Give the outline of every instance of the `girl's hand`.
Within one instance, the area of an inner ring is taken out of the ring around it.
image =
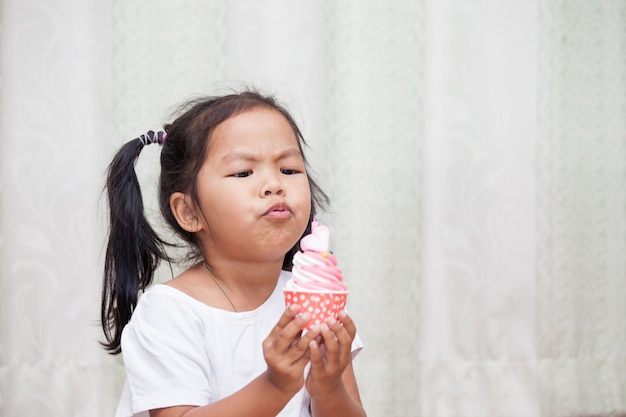
[[[304,383],[304,369],[309,360],[309,343],[319,335],[319,331],[315,332],[310,331],[301,337],[303,326],[311,319],[309,314],[298,315],[299,305],[290,305],[285,311],[262,345],[265,360],[268,366],[267,375],[269,380],[276,388],[285,393],[293,395],[301,389]]]
[[[339,315],[339,321],[332,319],[327,320],[316,333],[321,332],[321,343],[314,340],[309,341],[311,367],[306,382],[306,388],[313,399],[322,399],[331,395],[342,382],[341,378],[344,371],[351,362],[351,351],[352,343],[356,334],[356,328],[354,322],[343,310]]]

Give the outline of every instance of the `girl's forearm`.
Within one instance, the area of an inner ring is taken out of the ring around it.
[[[180,414],[174,411],[179,407],[173,407],[169,409],[165,409],[163,414],[152,412],[151,417],[237,417],[275,417],[297,392],[284,392],[279,389],[270,381],[266,372],[256,378],[243,388],[235,393],[216,402],[204,406],[184,409],[180,408]]]
[[[322,399],[312,399],[311,405],[311,409],[313,417],[366,417],[365,411],[361,404],[350,395],[344,384],[339,384],[339,387],[330,395]]]

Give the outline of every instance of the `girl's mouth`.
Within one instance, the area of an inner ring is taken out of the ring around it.
[[[269,208],[264,214],[264,216],[274,219],[279,220],[283,220],[291,217],[292,213],[290,207],[285,203],[276,203]]]

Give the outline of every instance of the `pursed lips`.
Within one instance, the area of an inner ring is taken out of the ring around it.
[[[272,205],[264,214],[264,216],[277,219],[285,219],[291,216],[291,209],[286,203],[280,202],[282,203],[277,203]]]

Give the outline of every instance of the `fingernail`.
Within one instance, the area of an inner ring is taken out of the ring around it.
[[[324,322],[321,326],[322,330],[324,331],[328,331],[329,329],[328,325],[325,323]]]
[[[336,321],[333,317],[329,317],[328,319],[327,317],[326,323],[327,321],[328,325],[332,325],[336,323]]]
[[[303,313],[301,316],[303,320],[304,320],[308,322],[310,320],[311,316],[309,313]]]

